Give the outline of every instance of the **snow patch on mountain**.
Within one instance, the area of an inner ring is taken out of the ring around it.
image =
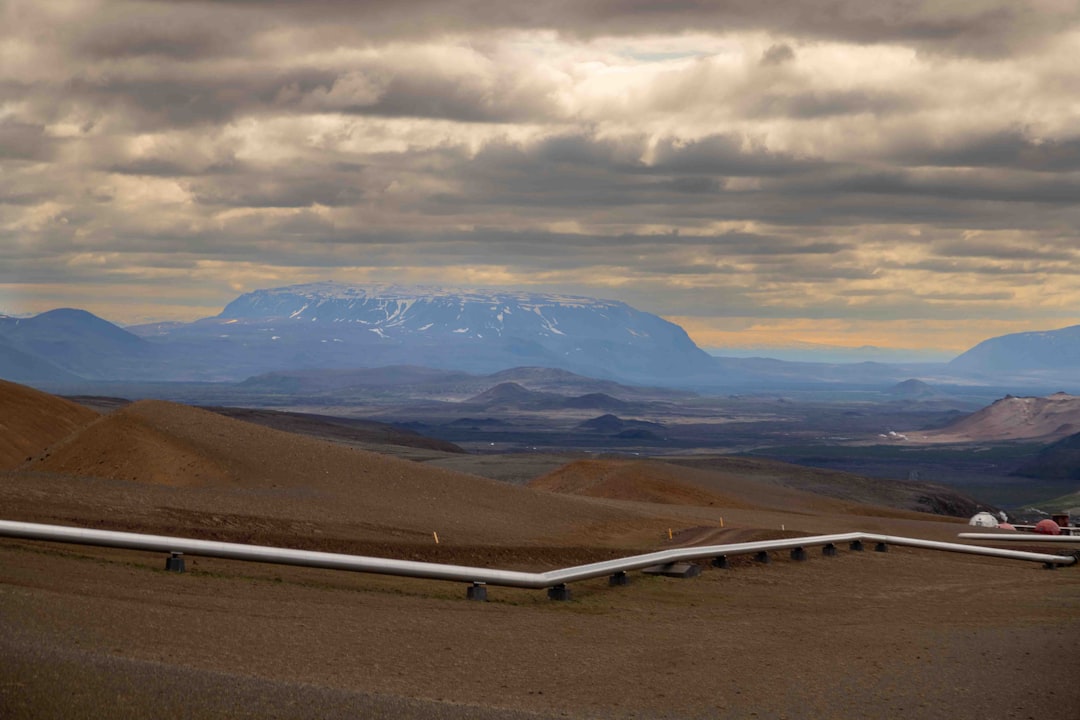
[[[394,284],[348,285],[329,281],[253,291],[233,300],[212,323],[240,322],[250,327],[273,324],[295,326],[301,322],[313,329],[333,325],[337,337],[345,326],[367,329],[366,337],[376,336],[385,343],[380,360],[417,362],[419,358],[457,369],[492,371],[523,363],[557,366],[603,377],[650,378],[672,372],[702,372],[711,367],[709,357],[695,345],[682,328],[655,315],[637,310],[622,302],[571,295],[504,290],[457,289],[427,286],[410,287]],[[328,362],[307,353],[298,345],[297,352],[308,364]],[[357,346],[357,360],[374,361],[374,355]]]
[[[439,331],[479,338],[485,334],[499,336],[569,336],[601,330],[604,337],[629,336],[629,340],[650,338],[649,329],[640,327],[642,320],[675,326],[647,313],[642,313],[621,302],[568,295],[499,290],[452,289],[428,286],[410,287],[388,284],[375,284],[362,287],[329,282],[320,282],[250,292],[236,299],[218,316],[225,321],[281,319],[360,324],[380,329],[380,336]]]

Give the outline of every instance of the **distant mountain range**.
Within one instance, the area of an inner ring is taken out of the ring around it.
[[[473,405],[486,410],[564,410],[568,409],[591,410],[624,410],[631,407],[631,403],[603,393],[592,393],[570,397],[555,393],[530,390],[515,382],[504,382],[466,400],[466,404]]]
[[[1080,327],[993,338],[946,364],[804,363],[762,358],[712,357],[697,346],[680,326],[620,302],[565,295],[375,285],[360,287],[327,282],[262,290],[244,294],[228,304],[218,316],[187,323],[156,323],[123,329],[80,309],[58,309],[30,318],[0,317],[0,377],[15,381],[57,385],[82,381],[190,381],[237,382],[258,376],[257,384],[282,383],[281,390],[300,385],[335,385],[334,376],[366,369],[407,366],[434,373],[489,374],[520,367],[559,370],[604,381],[710,391],[779,390],[816,386],[883,388],[917,376],[939,384],[1008,381],[1035,383],[1073,382],[1056,389],[1080,389]]]
[[[1080,325],[1049,331],[1017,333],[991,338],[980,343],[952,360],[948,366],[951,371],[988,376],[1046,375],[1052,377],[1063,372],[1076,373],[1080,368]]]
[[[191,348],[217,362],[194,373],[226,379],[285,369],[370,367],[408,365],[473,372],[493,372],[516,366],[554,367],[593,377],[647,382],[659,377],[709,375],[712,361],[679,326],[623,303],[582,297],[493,291],[460,291],[437,288],[406,288],[394,285],[359,287],[330,283],[318,283],[250,292],[229,303],[219,316],[187,324],[173,323],[135,327],[130,330],[155,343]]]
[[[156,347],[135,335],[84,310],[66,308],[49,311],[30,318],[0,317],[0,377],[17,382],[69,382],[81,379],[95,379],[140,377],[140,371],[161,366],[167,358]]]
[[[608,380],[598,380],[555,368],[519,367],[488,374],[472,374],[461,371],[439,370],[414,366],[389,366],[346,370],[301,370],[272,372],[249,378],[234,386],[239,390],[262,395],[278,394],[304,397],[317,401],[347,402],[354,396],[368,396],[378,393],[387,397],[435,400],[443,399],[464,402],[496,387],[511,386],[522,389],[518,398],[527,404],[538,397],[553,396],[563,401],[574,401],[574,397],[611,396],[634,401],[661,401],[696,397],[695,393],[665,388],[621,384]],[[511,392],[491,393],[495,396],[514,394]]]

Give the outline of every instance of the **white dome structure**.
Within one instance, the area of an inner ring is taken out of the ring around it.
[[[970,518],[969,523],[970,526],[991,528],[998,527],[999,523],[998,519],[992,514],[988,512],[979,512]]]

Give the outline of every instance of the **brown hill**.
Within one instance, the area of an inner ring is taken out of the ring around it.
[[[444,453],[465,454],[464,450],[453,443],[423,435],[414,431],[390,424],[364,419],[270,409],[223,406],[197,406],[224,416],[246,421],[283,431],[301,434],[383,452],[393,452],[393,447],[433,451],[436,455]],[[103,413],[110,412],[130,404],[131,400],[108,396],[72,395],[65,398],[81,405]]]
[[[912,514],[904,510],[875,506],[864,501],[839,499],[796,489],[755,477],[753,473],[727,472],[682,466],[653,460],[621,460],[606,459],[574,461],[530,482],[529,487],[561,493],[590,497],[674,505],[712,506],[716,508],[781,511],[799,513],[828,513],[908,517]]]
[[[763,458],[724,455],[720,456],[696,455],[687,457],[670,457],[665,460],[676,465],[710,471],[721,477],[736,478],[766,486],[778,486],[864,505],[883,506],[897,509],[967,518],[985,506],[951,488],[931,483],[891,480],[867,477],[848,472],[804,466]]]
[[[370,420],[276,410],[213,406],[206,406],[204,409],[229,417],[292,433],[297,433],[348,444],[364,443],[373,446],[393,446],[414,448],[442,453],[465,454],[464,450],[458,445],[389,424]]]
[[[1021,397],[1007,396],[980,410],[942,429],[919,433],[907,433],[908,440],[919,442],[966,442],[1024,440],[1055,441],[1080,431],[1080,397],[1061,392],[1047,397]]]
[[[139,503],[162,502],[220,514],[266,515],[322,523],[344,523],[366,535],[432,537],[432,532],[477,543],[510,538],[525,542],[588,530],[589,536],[602,542],[609,526],[648,526],[647,519],[630,511],[602,506],[581,499],[556,496],[456,472],[436,468],[224,417],[212,412],[162,401],[142,400],[103,416],[28,465],[34,471],[128,482],[130,486],[172,486],[171,492],[129,490],[144,497]]]
[[[11,382],[0,380],[0,470],[12,469],[26,461],[28,457],[40,454],[50,445],[67,436],[77,429],[92,422],[98,416],[96,412],[54,396]]]
[[[25,466],[32,470],[175,486],[198,485],[227,482],[231,478],[222,453],[207,452],[189,438],[177,437],[168,432],[168,423],[155,422],[157,418],[147,414],[159,401],[141,401],[103,416],[50,448]]]
[[[754,507],[733,495],[712,491],[686,480],[684,476],[696,471],[685,472],[659,462],[631,460],[594,460],[590,459],[571,462],[530,482],[529,487],[553,492],[592,497],[676,505],[713,505],[723,507],[748,508]]]

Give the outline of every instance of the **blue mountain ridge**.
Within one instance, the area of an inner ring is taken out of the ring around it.
[[[235,298],[219,315],[188,323],[172,322],[121,328],[83,310],[59,309],[30,318],[0,318],[0,377],[35,382],[65,382],[73,379],[137,381],[240,381],[254,376],[283,371],[321,371],[408,366],[482,374],[523,367],[552,368],[602,380],[699,390],[783,389],[819,385],[877,387],[937,373],[939,380],[1003,373],[1021,377],[1028,369],[1036,379],[1080,374],[1080,326],[1047,333],[1026,333],[987,340],[945,366],[862,363],[802,363],[763,358],[714,357],[701,350],[680,326],[620,302],[578,296],[494,290],[458,290],[378,284],[359,286],[325,282],[252,291]],[[1024,351],[1025,343],[1034,343],[1040,351]]]
[[[1040,371],[1080,371],[1080,324],[1056,330],[1010,334],[987,339],[957,357],[948,364],[951,370],[988,375],[1030,373]]]
[[[361,287],[327,282],[254,291],[238,297],[215,319],[203,322],[228,335],[242,334],[245,342],[263,344],[271,355],[289,354],[282,348],[320,348],[322,358],[309,354],[295,358],[307,368],[335,357],[334,367],[408,364],[476,372],[492,372],[514,366],[531,365],[561,368],[593,377],[646,380],[676,372],[692,375],[711,372],[712,360],[678,325],[620,302],[566,295],[379,285]]]
[[[155,360],[155,348],[137,336],[84,310],[61,307],[30,318],[0,318],[0,343],[4,348],[3,378],[11,380],[62,382],[80,378],[95,379],[122,377]]]

